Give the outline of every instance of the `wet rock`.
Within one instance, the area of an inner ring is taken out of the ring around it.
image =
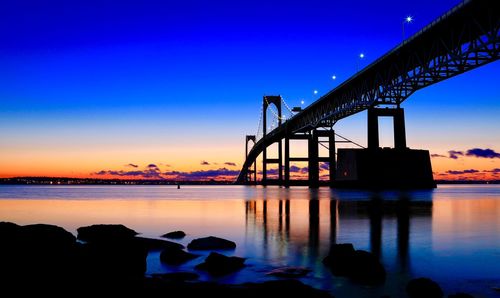
[[[185,237],[186,236],[185,232],[181,231],[172,231],[174,232],[170,232],[163,235],[161,237],[172,239],[181,239]]]
[[[155,274],[151,275],[155,278],[158,278],[162,280],[175,281],[173,282],[184,281],[188,281],[197,280],[199,277],[199,275],[195,273],[191,272],[173,272],[171,273]]]
[[[236,248],[236,244],[234,242],[224,239],[212,236],[207,237],[195,239],[191,241],[188,245],[188,249],[191,250],[227,250],[234,249]]]
[[[177,248],[167,248],[161,252],[160,257],[161,262],[165,263],[169,265],[180,265],[186,262],[199,257],[199,255],[192,254],[184,251],[184,250]]]
[[[307,268],[301,267],[282,267],[273,270],[267,273],[267,275],[271,275],[279,277],[290,278],[297,278],[306,276],[311,270]]]
[[[206,271],[210,274],[216,276],[220,276],[229,274],[239,270],[244,267],[245,258],[235,257],[228,257],[224,255],[215,252],[211,252],[209,256],[205,259],[204,263],[199,264],[194,268]]]
[[[439,285],[435,282],[430,279],[426,278],[417,278],[409,281],[406,287],[406,292],[410,298],[443,298],[443,292]]]
[[[94,225],[83,227],[77,229],[78,234],[77,239],[88,242],[109,242],[130,240],[131,239],[138,234],[138,233],[133,230],[128,228],[123,225],[119,224],[100,224],[98,225]]]
[[[141,244],[148,250],[152,250],[173,249],[182,249],[185,247],[182,245],[171,241],[165,240],[155,239],[136,236],[134,240]]]

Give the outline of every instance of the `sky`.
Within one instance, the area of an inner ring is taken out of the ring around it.
[[[263,95],[281,95],[290,106],[306,106],[400,43],[404,27],[407,38],[457,4],[458,0],[378,1],[234,1],[20,1],[3,2],[0,17],[0,177],[31,176],[85,177],[96,178],[232,179],[239,171],[244,159],[244,136],[256,133]],[[431,150],[435,179],[500,179],[500,108],[498,80],[500,64],[496,62],[416,92],[405,103],[407,142],[411,148]],[[340,121],[335,127],[336,132],[366,146],[366,111]],[[391,146],[391,123],[381,121],[382,146]],[[404,18],[410,15],[415,19],[412,23],[403,25]],[[297,164],[296,174],[305,166]]]

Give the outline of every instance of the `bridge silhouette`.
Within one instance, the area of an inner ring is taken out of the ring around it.
[[[306,185],[317,188],[322,182],[337,187],[350,187],[431,188],[435,187],[428,150],[407,149],[404,116],[404,111],[400,104],[418,90],[497,60],[500,54],[500,8],[496,0],[469,0],[461,3],[388,52],[304,109],[297,108],[291,109],[280,95],[264,96],[259,127],[262,127],[262,135],[247,135],[245,139],[245,161],[236,182],[242,184],[282,185],[287,187],[293,185]],[[340,119],[368,110],[368,148],[336,150],[336,143],[350,141],[345,138],[339,141],[333,127]],[[394,148],[379,148],[378,120],[381,116],[393,118],[394,132]],[[308,162],[308,181],[291,180],[291,162]],[[290,140],[307,140],[308,157],[290,157]],[[329,168],[329,181],[320,181],[319,176],[320,163],[327,163]],[[277,126],[267,133],[267,112],[272,111]],[[267,158],[268,146],[278,144],[278,158]],[[277,165],[277,179],[268,179],[268,167],[271,163]],[[257,179],[257,158],[262,154],[261,180]],[[328,148],[328,157],[319,156],[319,145]],[[291,116],[287,118],[282,107],[287,109]],[[249,142],[254,143],[250,151]]]

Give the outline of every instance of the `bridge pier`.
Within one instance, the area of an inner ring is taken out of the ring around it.
[[[336,178],[335,187],[362,188],[412,188],[416,189],[435,188],[436,185],[433,179],[429,151],[425,150],[416,150],[407,148],[406,141],[404,117],[404,111],[401,107],[393,108],[377,108],[373,107],[368,109],[368,149],[338,149],[338,172]],[[393,117],[394,133],[394,148],[380,148],[379,140],[378,117]]]
[[[328,162],[330,170],[329,176],[330,180],[330,186],[333,182],[336,174],[336,167],[335,152],[336,148],[335,143],[335,134],[334,130],[314,130],[307,134],[286,134],[284,140],[284,176],[283,185],[287,187],[298,182],[293,183],[290,178],[290,162],[308,162],[308,176],[307,185],[311,188],[315,188],[319,187],[320,181],[320,162]],[[290,157],[290,140],[307,140],[308,144],[308,157]],[[328,143],[328,157],[323,157],[319,156],[319,146],[324,144],[322,143]],[[324,138],[328,138],[326,142],[319,139]]]

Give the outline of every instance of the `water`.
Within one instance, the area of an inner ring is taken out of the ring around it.
[[[10,221],[19,224],[45,223],[58,225],[75,234],[78,227],[100,223],[121,223],[149,237],[156,237],[172,230],[183,230],[189,235],[180,242],[185,245],[194,238],[212,235],[230,239],[237,243],[237,250],[225,254],[246,257],[248,266],[236,274],[217,279],[201,274],[201,279],[232,283],[273,280],[266,272],[281,266],[302,266],[310,268],[313,272],[300,280],[315,287],[328,290],[337,297],[379,297],[383,295],[404,296],[404,288],[408,280],[415,277],[430,277],[439,283],[447,295],[460,291],[472,293],[475,297],[500,297],[500,293],[492,289],[500,286],[500,185],[454,185],[440,187],[434,191],[372,193],[361,191],[337,191],[326,188],[315,190],[296,188],[225,186],[184,186],[179,190],[174,186],[0,186],[0,221]],[[378,255],[389,273],[384,286],[364,287],[350,283],[347,279],[333,276],[321,261],[328,251],[330,243],[350,242],[358,249],[368,250]],[[201,259],[197,259],[178,267],[164,266],[159,261],[159,251],[148,256],[148,274],[166,272],[191,270]]]

